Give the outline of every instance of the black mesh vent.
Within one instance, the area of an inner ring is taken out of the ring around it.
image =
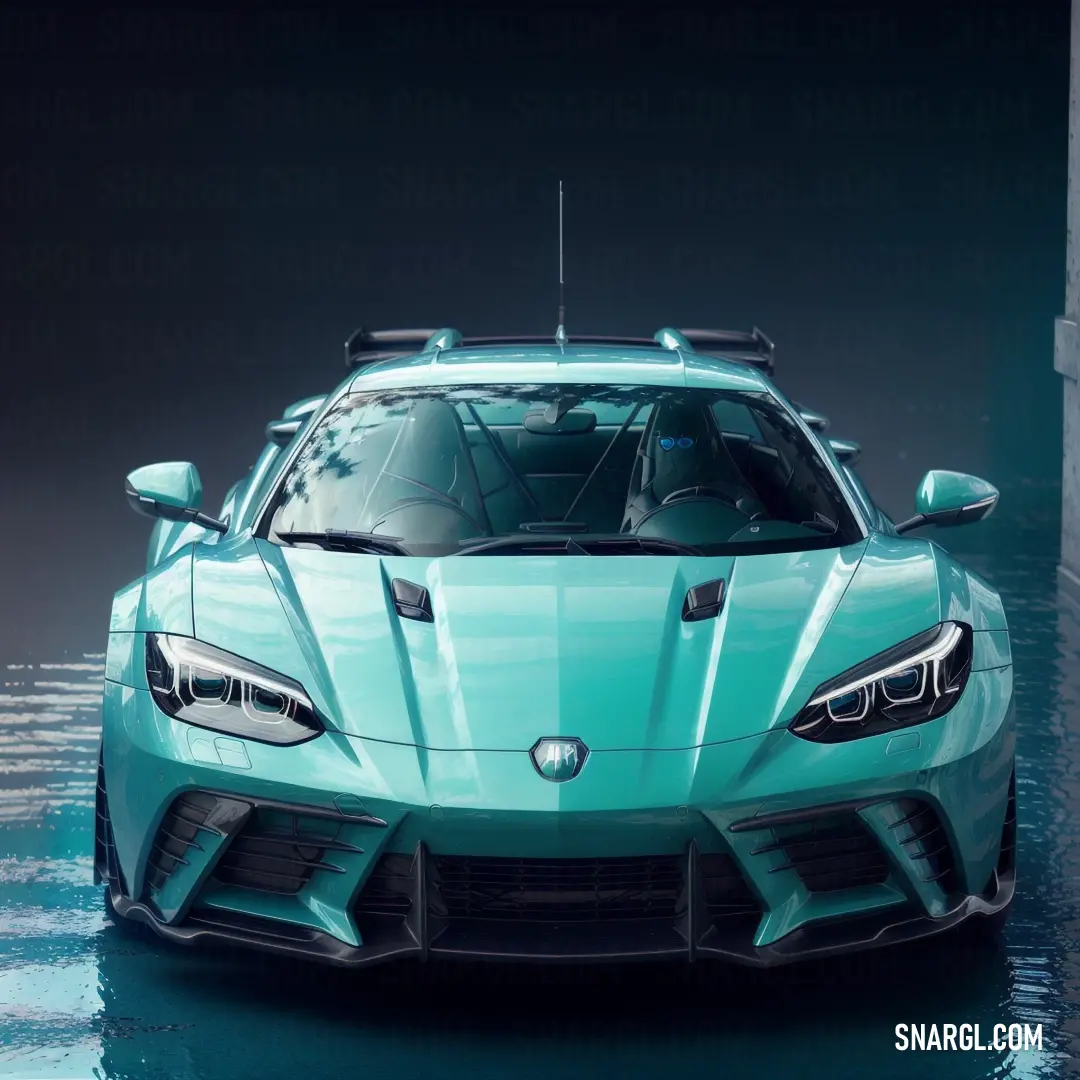
[[[416,882],[414,876],[414,856],[400,854],[384,854],[378,861],[368,877],[355,906],[355,917],[362,940],[367,944],[379,943],[393,937],[400,931],[412,910]]]
[[[755,853],[782,849],[788,861],[770,871],[794,870],[811,893],[833,892],[883,883],[889,877],[890,868],[885,855],[877,841],[854,812],[847,812],[776,827],[777,843],[758,849]]]
[[[111,822],[109,817],[103,763],[99,756],[95,804],[96,808],[97,827],[95,832],[94,868],[102,881],[108,884],[115,875],[114,869],[117,865]]]
[[[740,920],[761,918],[761,906],[730,855],[724,854],[704,854],[698,857],[704,898],[713,922],[720,930],[729,929],[732,923]]]
[[[283,811],[259,809],[230,843],[215,867],[214,880],[219,883],[266,893],[293,895],[301,891],[316,871],[343,873],[343,868],[327,860],[328,852],[360,850],[337,839],[338,826],[321,820]]]
[[[414,888],[413,869],[413,855],[387,854],[381,857],[369,876],[356,906],[357,914],[401,919],[408,915],[412,906],[412,893]]]
[[[674,856],[585,859],[522,859],[458,856],[433,856],[435,875],[448,918],[556,922],[588,922],[633,919],[672,919],[676,916],[684,879],[686,857]]]
[[[891,828],[906,830],[900,842],[903,849],[924,881],[937,883],[947,895],[958,890],[958,878],[953,851],[947,834],[935,810],[930,804],[915,799],[903,799],[898,804],[902,811],[902,818]]]
[[[200,792],[189,792],[177,798],[170,807],[158,830],[148,864],[147,883],[152,892],[160,890],[175,870],[182,865],[190,865],[186,857],[191,849],[203,850],[197,839],[201,830],[216,836],[216,830],[208,828],[203,824],[217,802],[214,796]]]
[[[1016,786],[1015,772],[1010,779],[1009,794],[1002,836],[1002,840],[997,869],[999,875],[1014,872],[1015,868],[1017,831]]]

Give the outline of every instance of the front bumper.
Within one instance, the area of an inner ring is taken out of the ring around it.
[[[328,734],[294,749],[245,744],[241,763],[235,743],[170,720],[155,709],[148,693],[110,682],[106,689],[96,865],[117,914],[143,922],[173,942],[233,942],[349,966],[408,957],[574,961],[676,957],[725,959],[762,967],[942,933],[966,919],[991,916],[1011,903],[1014,887],[1015,793],[1011,669],[974,673],[962,700],[948,715],[911,733],[822,748],[783,732],[685,751],[595,753],[570,784],[551,784],[537,776],[525,753],[431,751]]]
[[[967,919],[993,915],[1010,905],[1016,884],[1012,868],[994,874],[984,893],[966,897],[944,915],[932,919],[903,904],[863,916],[810,923],[767,946],[754,946],[750,934],[731,936],[719,929],[704,902],[700,854],[693,845],[686,858],[684,911],[666,925],[598,924],[532,925],[500,933],[491,926],[452,926],[432,882],[431,855],[421,843],[411,859],[409,910],[386,937],[357,946],[311,928],[223,909],[200,910],[176,926],[163,922],[149,905],[125,898],[116,875],[108,878],[109,901],[117,915],[149,925],[164,939],[181,945],[218,944],[246,946],[350,968],[395,959],[440,957],[447,959],[561,962],[618,961],[660,959],[725,959],[759,968],[910,941],[948,931]]]

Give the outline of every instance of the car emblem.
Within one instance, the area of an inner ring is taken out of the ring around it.
[[[534,766],[542,777],[553,782],[567,782],[578,775],[589,753],[588,749],[581,740],[574,738],[557,739],[553,738],[542,738],[536,743],[530,752]]]

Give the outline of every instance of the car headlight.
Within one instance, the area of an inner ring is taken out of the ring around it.
[[[146,636],[146,672],[150,690],[158,707],[167,715],[190,724],[223,733],[277,745],[291,745],[311,739],[324,730],[311,701],[301,685],[273,671],[192,638],[150,632]]]
[[[789,726],[792,733],[802,738],[821,743],[834,743],[898,730],[941,717],[958,701],[969,675],[972,659],[972,634],[969,626],[954,622],[945,622],[881,653],[819,686]]]

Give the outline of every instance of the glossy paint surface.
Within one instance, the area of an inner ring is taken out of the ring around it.
[[[1067,1075],[1075,1011],[1077,874],[1080,750],[1071,732],[1080,721],[1080,616],[1055,592],[1055,553],[1037,550],[1042,528],[1036,522],[1021,534],[992,538],[963,559],[1002,592],[1012,628],[1020,811],[1019,884],[1015,909],[1002,946],[940,941],[770,972],[700,966],[563,969],[411,966],[345,973],[241,953],[185,950],[131,936],[105,922],[90,866],[94,768],[105,656],[6,665],[0,706],[3,772],[0,794],[0,1070],[17,1077],[222,1079],[245,1075],[332,1078],[355,1074],[414,1076],[432,1080],[506,1076],[508,1061],[523,1080],[552,1076],[552,1046],[559,1046],[559,1075],[583,1080],[607,1073],[636,1078],[668,1073],[714,1075],[722,1061],[727,1075],[918,1078],[1055,1077]],[[898,1053],[893,1029],[900,1022],[980,1023],[984,1036],[997,1023],[1043,1024],[1043,1050]],[[409,747],[385,750],[412,759],[410,789],[424,791],[425,775]],[[944,542],[978,541],[988,524],[935,535]],[[541,788],[570,791],[578,781]]]
[[[540,737],[564,735],[582,738],[591,749],[681,749],[758,734],[789,721],[819,684],[864,659],[938,623],[944,609],[981,631],[1007,629],[999,603],[988,588],[978,588],[964,570],[951,562],[939,578],[938,561],[948,557],[925,540],[877,537],[845,549],[733,558],[477,557],[435,560],[290,549],[244,538],[198,551],[193,566],[194,621],[199,638],[287,675],[304,685],[334,727],[346,734],[437,749],[525,750]],[[720,619],[685,624],[680,613],[689,587],[721,576],[728,584]],[[400,619],[395,612],[388,585],[398,577],[428,588],[436,621],[429,624]]]

